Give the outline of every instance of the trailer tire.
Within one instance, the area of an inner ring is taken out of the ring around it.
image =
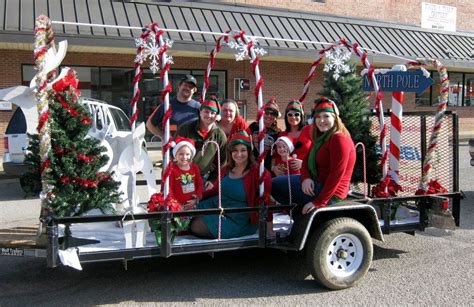
[[[307,246],[307,260],[312,275],[316,281],[327,288],[336,290],[348,288],[357,284],[365,275],[370,267],[373,254],[373,247],[370,235],[366,228],[359,222],[355,219],[344,217],[340,217],[328,221],[318,227],[310,237]]]

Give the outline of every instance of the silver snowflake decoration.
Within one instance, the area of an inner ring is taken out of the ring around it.
[[[342,74],[351,73],[351,66],[347,64],[351,57],[351,53],[344,46],[340,45],[330,50],[325,52],[326,61],[323,71],[328,72],[333,71],[333,78],[337,81]]]
[[[153,36],[150,36],[148,40],[145,40],[141,38],[135,38],[135,44],[137,48],[142,47],[142,51],[138,54],[137,54],[135,58],[135,62],[142,64],[149,58],[151,60],[150,65],[150,69],[153,74],[156,74],[160,69],[159,64],[159,60],[160,46],[156,42]],[[169,48],[171,48],[173,43],[171,40],[165,39],[165,45]],[[165,56],[166,60],[165,61],[170,64],[173,64],[173,60],[171,56]]]
[[[226,44],[230,47],[229,48],[237,50],[237,54],[235,55],[236,61],[241,61],[247,59],[245,58],[250,58],[248,51],[247,45],[245,44],[240,40],[238,41],[231,41]],[[256,47],[257,43],[257,40],[252,38],[248,38],[250,39],[248,40],[253,42],[253,49],[256,55],[264,56],[267,52],[262,48],[258,47]],[[253,62],[253,60],[250,61]]]

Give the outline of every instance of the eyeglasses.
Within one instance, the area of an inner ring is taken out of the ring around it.
[[[300,117],[300,113],[287,113],[287,116],[290,117]]]
[[[277,117],[275,116],[277,116],[276,112],[268,110],[266,112],[265,110],[265,115],[269,115]]]

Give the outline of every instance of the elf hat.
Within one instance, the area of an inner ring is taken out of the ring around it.
[[[220,104],[216,97],[214,96],[213,95],[210,99],[206,100],[204,100],[201,104],[200,109],[206,108],[218,114],[220,114]]]
[[[293,110],[299,112],[301,114],[303,114],[304,113],[302,105],[300,101],[294,99],[289,102],[286,107],[286,112],[290,112],[288,111]]]
[[[281,114],[279,110],[279,107],[274,97],[264,105],[264,109],[265,111],[269,110],[273,112],[277,118],[281,117]]]
[[[212,111],[217,113],[216,120],[219,121],[221,117],[220,114],[220,109],[221,109],[219,101],[218,102],[217,97],[213,96],[210,99],[202,101],[201,103],[200,110],[203,110],[201,109],[206,108]]]
[[[324,112],[335,113],[335,115],[339,116],[339,111],[335,103],[331,100],[323,96],[318,100],[314,101],[317,103],[314,106],[313,110],[313,114]]]
[[[252,142],[250,137],[247,132],[243,130],[240,130],[231,136],[231,137],[228,145],[229,149],[238,144],[242,144],[246,146],[251,149],[252,147]]]
[[[289,154],[291,154],[294,150],[294,146],[292,142],[288,137],[283,136],[281,137],[280,137],[274,142],[272,146],[272,150],[271,154],[273,155],[273,153],[277,152],[276,147],[277,143],[282,142],[286,144],[289,150]]]
[[[184,138],[184,137],[179,136],[176,138],[176,142],[172,142],[172,144],[171,144],[173,148],[172,151],[174,157],[176,157],[177,153],[181,147],[186,146],[191,149],[191,159],[193,159],[196,153],[195,144],[193,140],[188,138]]]

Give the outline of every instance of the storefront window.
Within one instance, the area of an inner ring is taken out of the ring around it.
[[[464,106],[473,106],[474,104],[474,74],[465,74],[464,101]]]
[[[463,106],[463,102],[462,98],[463,92],[463,74],[461,73],[449,73],[449,77],[450,83],[449,82],[448,102],[448,106]]]
[[[121,108],[127,115],[131,115],[130,103],[133,93],[132,82],[135,72],[133,68],[116,68],[100,67],[70,66],[77,72],[77,76],[79,80],[79,88],[83,97],[87,97],[101,100]],[[141,95],[140,100],[137,107],[139,112],[137,122],[144,122],[153,111],[155,107],[161,103],[161,99],[162,81],[159,74],[153,75],[149,69],[144,69],[140,85]],[[198,84],[198,90],[194,97],[198,100],[202,89],[204,70],[196,70],[174,69],[169,72],[169,81],[173,91],[170,95],[174,95],[180,81],[186,74],[192,74],[196,77]],[[207,93],[207,97],[214,95],[221,99],[226,97],[226,71],[213,71],[210,75],[210,85]],[[34,65],[22,65],[23,85],[29,85],[31,80],[35,75]]]

